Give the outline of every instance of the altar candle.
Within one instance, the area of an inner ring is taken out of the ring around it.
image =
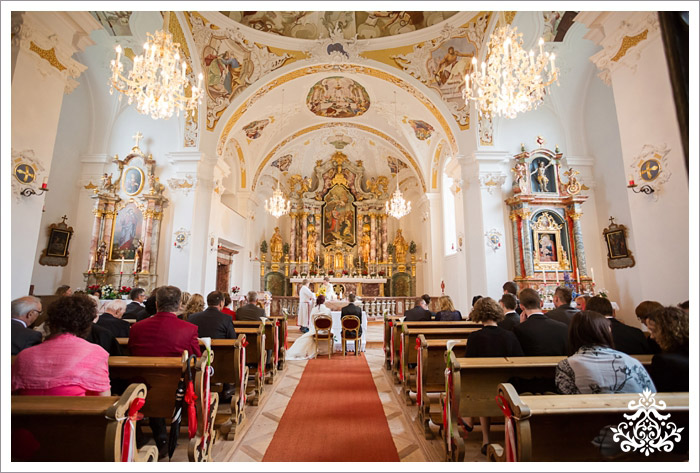
[[[106,256],[105,254],[102,262],[102,271],[105,271],[106,263]]]
[[[92,271],[93,267],[94,258],[92,255],[90,258],[89,268],[88,266],[88,272]]]
[[[44,177],[43,180],[41,187],[41,189],[47,189],[47,177]]]
[[[631,187],[636,185],[635,184],[634,179],[632,175],[630,175],[629,178],[629,184],[627,184]]]
[[[592,267],[591,270],[591,276],[592,284],[595,284],[594,275],[594,271]]]
[[[120,274],[124,273],[123,272],[124,266],[124,258],[122,255],[121,261]]]
[[[546,274],[545,270],[542,271],[543,275],[543,283],[546,284]]]
[[[576,276],[577,284],[580,284],[580,281],[579,270],[577,266],[576,271]]]
[[[558,269],[555,269],[555,274],[557,286],[559,283]]]
[[[136,255],[134,261],[134,273],[138,272],[137,271],[139,259],[138,255]]]

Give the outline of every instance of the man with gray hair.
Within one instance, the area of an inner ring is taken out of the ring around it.
[[[243,306],[238,308],[236,312],[236,320],[239,321],[257,321],[262,320],[265,316],[265,310],[255,304],[257,300],[258,295],[256,291],[249,291],[247,295],[247,299],[248,303]]]
[[[129,338],[130,323],[122,319],[127,306],[126,301],[120,299],[116,299],[106,302],[103,308],[104,313],[100,315],[96,324],[110,331],[116,338]]]
[[[42,339],[41,333],[28,327],[37,320],[42,311],[42,304],[40,299],[32,296],[27,296],[11,301],[11,337],[12,355],[16,355],[24,349],[41,343]]]

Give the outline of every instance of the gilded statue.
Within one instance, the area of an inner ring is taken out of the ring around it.
[[[105,266],[107,254],[107,246],[106,242],[102,241],[99,245],[97,249],[96,256],[96,266],[97,270],[102,270]]]
[[[370,245],[371,239],[369,235],[369,231],[370,227],[367,223],[363,227],[363,234],[360,241],[360,246],[361,256],[362,262],[368,263],[370,254]]]
[[[103,181],[101,186],[102,190],[107,192],[109,193],[113,193],[116,189],[115,183],[112,182],[112,173],[108,174],[104,173],[102,178],[100,179]]]
[[[308,261],[313,262],[316,260],[316,244],[317,236],[315,230],[315,225],[308,225],[307,244],[307,253]]]
[[[395,250],[396,263],[405,263],[406,253],[408,248],[408,244],[402,235],[402,230],[398,229],[393,243]]]
[[[134,271],[139,272],[141,271],[143,256],[143,245],[142,240],[135,240],[136,246],[134,257]]]
[[[275,227],[274,233],[270,239],[270,250],[272,257],[272,262],[277,262],[281,261],[282,256],[283,252],[283,244],[279,229],[279,227]]]

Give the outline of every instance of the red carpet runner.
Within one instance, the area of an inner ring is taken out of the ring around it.
[[[330,360],[325,356],[311,360],[307,364],[302,377],[287,407],[262,461],[276,462],[291,461],[322,462],[398,462],[399,458],[388,425],[370,370],[364,357],[348,356],[344,358],[336,355]]]

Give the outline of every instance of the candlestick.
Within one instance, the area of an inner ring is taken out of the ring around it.
[[[591,266],[590,272],[591,270],[591,276],[592,284],[595,284],[594,275],[594,271],[592,267]]]
[[[580,279],[578,266],[576,269],[576,278],[577,284],[580,284]]]
[[[545,270],[542,270],[543,276],[543,282],[546,286],[546,274]]]
[[[555,269],[555,276],[557,285],[559,284],[559,280],[558,269]]]

